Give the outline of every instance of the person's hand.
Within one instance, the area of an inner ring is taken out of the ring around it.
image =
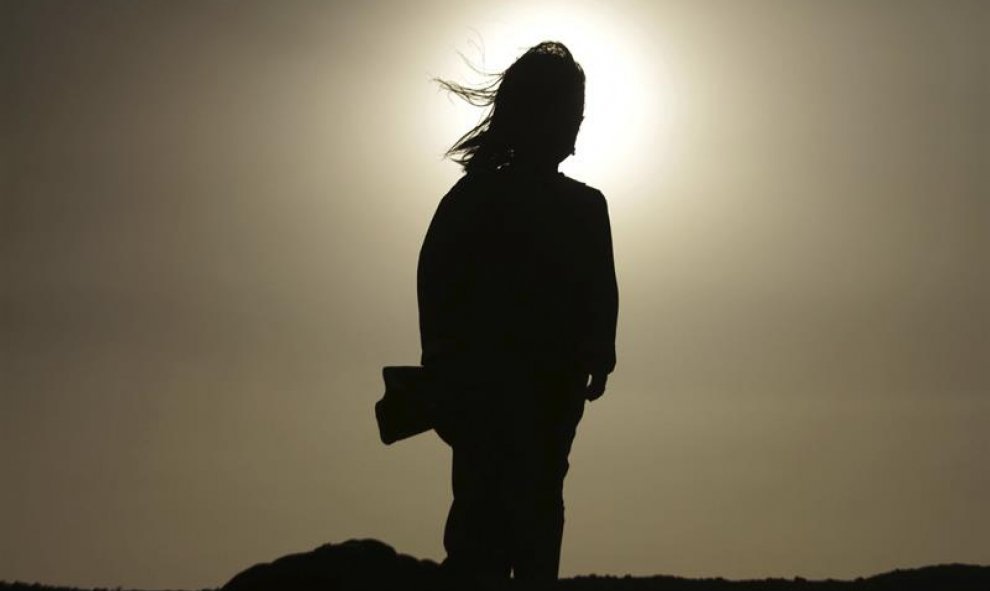
[[[607,380],[607,374],[591,374],[590,379],[586,387],[585,397],[589,401],[594,401],[601,397],[605,391]]]

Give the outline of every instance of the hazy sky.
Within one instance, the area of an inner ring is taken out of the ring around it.
[[[431,433],[387,448],[378,441],[372,407],[381,394],[380,367],[419,361],[414,265],[435,204],[461,173],[440,155],[478,116],[439,93],[431,76],[476,80],[456,52],[492,69],[503,68],[526,47],[547,38],[568,43],[589,76],[586,124],[566,173],[600,188],[609,199],[621,296],[617,368],[604,398],[588,406],[571,455],[562,573],[844,577],[940,562],[990,563],[990,12],[984,1],[448,2],[2,2],[0,6],[0,519],[0,578],[89,586],[214,587],[254,562],[354,537],[377,537],[408,553],[440,560],[443,523],[449,503],[450,450]]]

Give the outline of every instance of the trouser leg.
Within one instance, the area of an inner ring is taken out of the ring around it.
[[[444,544],[447,556],[443,566],[451,573],[462,578],[478,578],[495,581],[509,579],[510,571],[506,506],[500,491],[505,472],[501,464],[499,450],[487,445],[472,444],[454,446],[452,477],[453,501],[449,511],[444,533]]]
[[[509,479],[513,489],[511,508],[511,517],[513,545],[512,559],[514,576],[517,580],[538,583],[553,582],[558,576],[564,520],[563,483],[569,467],[568,457],[578,424],[584,409],[584,399],[571,396],[567,390],[568,384],[543,384],[543,395],[554,394],[526,414],[519,416],[515,429],[513,461],[513,473]]]

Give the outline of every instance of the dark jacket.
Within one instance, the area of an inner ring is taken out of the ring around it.
[[[560,174],[537,175],[504,169],[492,172],[471,172],[462,177],[442,199],[430,225],[420,254],[417,279],[423,366],[468,373],[510,370],[514,368],[589,373],[610,373],[615,366],[615,337],[618,299],[607,205],[602,192]]]

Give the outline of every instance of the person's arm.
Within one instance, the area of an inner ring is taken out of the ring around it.
[[[613,371],[616,363],[615,343],[618,306],[618,290],[615,272],[610,223],[606,200],[599,192],[595,204],[595,210],[592,223],[592,258],[589,305],[589,339],[587,343],[587,370],[591,377],[587,390],[587,400],[595,400],[604,393],[608,374]]]
[[[450,364],[463,349],[462,330],[466,324],[467,300],[471,287],[471,272],[473,252],[469,245],[472,234],[471,196],[466,194],[466,177],[461,179],[442,199],[428,229],[420,254],[417,272],[417,287],[422,354],[421,364],[425,367],[436,367]]]

